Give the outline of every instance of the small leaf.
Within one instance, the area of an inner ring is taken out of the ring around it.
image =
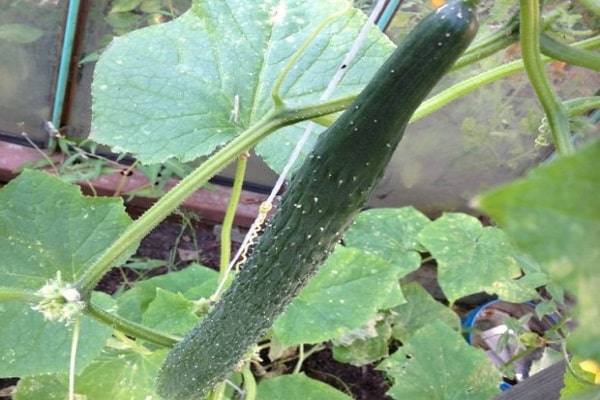
[[[33,26],[26,25],[15,23],[10,24],[4,24],[0,25],[0,40],[5,40],[13,43],[24,44],[33,42],[39,39],[43,35],[43,31]]]
[[[264,379],[258,386],[257,400],[351,400],[351,397],[322,382],[312,379],[301,373],[298,374],[284,375],[269,379]]]
[[[396,399],[434,399],[438,400],[451,399],[488,400],[498,393],[498,386],[502,379],[501,374],[492,364],[484,352],[469,346],[461,335],[444,323],[434,320],[430,325],[425,326],[415,333],[405,345],[401,347],[387,359],[381,363],[378,369],[384,370],[394,382],[387,394]]]
[[[407,302],[392,309],[394,317],[393,324],[393,337],[403,342],[405,342],[418,330],[434,321],[440,321],[457,330],[460,329],[460,320],[457,314],[436,300],[418,283],[411,283],[401,286]]]
[[[425,227],[418,236],[418,240],[425,246],[437,261],[438,269],[438,281],[446,296],[451,303],[464,296],[484,291],[491,294],[502,292],[510,298],[511,293],[510,288],[514,279],[521,275],[521,271],[514,256],[515,252],[508,238],[500,229],[493,227],[482,227],[479,221],[475,218],[465,214],[449,213],[444,215]],[[528,300],[536,297],[535,287],[530,287],[530,294]]]
[[[218,272],[197,264],[193,264],[180,271],[154,277],[145,281],[139,282],[131,289],[120,295],[117,299],[119,315],[137,322],[142,322],[142,316],[146,311],[156,296],[158,288],[174,293],[181,293],[183,297],[189,300],[197,300],[203,298],[207,298],[213,294],[217,286]]]
[[[273,330],[279,341],[288,346],[304,343],[315,343],[339,337],[349,331],[365,325],[376,313],[379,309],[385,309],[400,304],[404,301],[397,279],[398,272],[396,267],[374,255],[355,249],[338,246],[331,256],[288,308],[275,322]]]
[[[412,207],[403,207],[405,208],[375,209],[368,210],[359,214],[344,237],[344,243],[349,247],[355,247],[375,254],[387,261],[402,267],[400,278],[418,268],[421,263],[421,257],[419,253],[422,248],[416,239],[418,234],[430,221],[427,217]]]
[[[144,313],[142,321],[144,325],[153,327],[155,329],[173,334],[183,335],[195,325],[200,319],[195,313],[195,303],[185,298],[181,293],[176,294],[157,287],[155,297]]]
[[[388,319],[378,320],[373,328],[375,331],[371,337],[360,338],[355,340],[351,343],[346,345],[335,342],[332,348],[332,354],[334,359],[339,362],[346,363],[357,366],[365,365],[376,361],[388,356],[389,352],[389,340],[391,336],[392,328]]]

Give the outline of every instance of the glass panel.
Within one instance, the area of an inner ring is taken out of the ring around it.
[[[34,139],[45,140],[47,135],[42,128],[43,121],[50,119],[53,93],[61,40],[61,35],[66,8],[69,2],[62,0],[3,0],[0,5],[0,130],[18,135],[22,132],[26,132]]]

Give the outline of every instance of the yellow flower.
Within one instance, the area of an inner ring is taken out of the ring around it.
[[[445,4],[445,0],[430,0],[430,4],[432,8],[436,9],[440,7]]]
[[[581,362],[580,361],[579,365],[583,371],[589,372],[595,375],[594,382],[596,384],[600,384],[600,366],[599,364],[592,360],[585,360]]]

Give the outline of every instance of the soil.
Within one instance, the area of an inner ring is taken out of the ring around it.
[[[142,241],[136,256],[156,260],[166,260],[165,266],[142,271],[126,268],[115,268],[106,275],[98,285],[98,290],[111,294],[119,290],[128,289],[134,281],[165,273],[169,270],[179,270],[194,262],[199,262],[208,267],[217,269],[219,264],[220,241],[215,232],[215,226],[195,220],[188,215],[182,219],[165,221],[154,230]],[[358,367],[338,362],[333,359],[329,348],[310,355],[304,362],[302,371],[313,378],[324,382],[351,396],[357,400],[393,400],[384,394],[390,386],[382,372],[375,370],[374,364]],[[16,385],[18,378],[0,379],[0,400],[11,400],[7,388]],[[233,252],[237,251],[237,243],[233,242]]]

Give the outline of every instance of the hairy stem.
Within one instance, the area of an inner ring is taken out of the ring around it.
[[[79,315],[75,320],[74,325],[72,336],[71,348],[70,353],[69,378],[69,400],[75,400],[75,375],[76,357],[77,351],[80,332],[81,318]]]
[[[0,286],[0,301],[5,301],[14,300],[36,304],[43,298],[38,295],[30,291],[15,288],[11,287],[4,287]]]
[[[423,102],[411,118],[411,123],[430,114],[462,96],[490,83],[524,70],[524,62],[520,59],[504,64],[458,83]],[[580,49],[590,49],[600,47],[600,36],[576,42],[570,46]],[[542,62],[549,62],[553,60],[548,57],[542,57]]]
[[[546,75],[540,52],[539,36],[540,32],[539,26],[540,19],[539,0],[520,0],[521,29],[520,40],[524,67],[530,82],[545,112],[555,145],[559,154],[570,154],[574,152],[574,148],[570,136],[567,110],[555,94]]]
[[[227,208],[222,225],[221,236],[221,248],[219,274],[219,281],[226,279],[227,274],[229,271],[229,264],[231,257],[231,232],[236,212],[239,202],[246,170],[249,154],[246,150],[243,154],[238,157],[238,161],[236,167],[233,186],[232,185],[231,193]]]
[[[181,340],[181,338],[151,329],[140,324],[130,321],[119,316],[101,309],[92,302],[88,302],[84,311],[85,314],[90,317],[128,335],[165,347],[171,347],[176,343]]]
[[[519,16],[516,12],[505,25],[485,38],[477,42],[466,51],[452,67],[451,70],[456,70],[494,54],[499,51],[504,49],[510,45],[516,43],[519,39]]]
[[[542,33],[540,37],[540,49],[543,54],[554,59],[565,62],[569,64],[591,69],[596,71],[600,71],[600,55],[596,53],[574,47],[560,42]]]
[[[324,101],[314,105],[295,108],[279,107],[266,114],[259,122],[234,139],[196,169],[162,197],[138,219],[134,221],[122,235],[84,272],[76,283],[76,287],[84,299],[89,297],[93,289],[101,278],[117,261],[124,254],[130,249],[136,246],[145,236],[178,207],[199,188],[240,154],[277,129],[305,120],[341,111],[347,107],[353,100],[355,96],[345,96],[328,101]]]

